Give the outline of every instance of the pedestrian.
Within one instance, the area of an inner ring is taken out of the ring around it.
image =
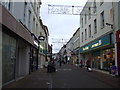
[[[61,68],[62,64],[62,61],[60,59],[59,61],[59,65]]]
[[[90,66],[90,60],[87,60],[86,62],[87,70],[90,71],[92,70]]]
[[[80,62],[80,67],[82,67],[82,59]]]

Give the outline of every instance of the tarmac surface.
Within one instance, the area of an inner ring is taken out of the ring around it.
[[[44,67],[44,69],[40,69],[34,72],[33,72],[29,75],[28,75],[25,77],[17,81],[15,81],[3,87],[3,89],[8,88],[69,88],[67,89],[72,88],[120,88],[120,77],[110,76],[112,75],[108,74],[93,70],[92,72],[89,72],[85,69],[87,68],[83,68],[73,65],[64,65],[61,67],[57,66],[57,71],[53,73],[47,73],[47,71]]]

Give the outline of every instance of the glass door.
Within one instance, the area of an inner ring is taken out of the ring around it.
[[[2,54],[2,80],[3,84],[4,84],[12,80],[14,80],[15,76],[15,67],[16,53],[15,55],[16,51],[16,39],[4,33],[2,34],[3,36],[3,41],[2,45],[3,43],[2,47],[3,45]]]

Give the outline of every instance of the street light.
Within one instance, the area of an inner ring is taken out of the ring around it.
[[[38,40],[42,40],[43,42],[45,40],[45,36],[38,36]]]

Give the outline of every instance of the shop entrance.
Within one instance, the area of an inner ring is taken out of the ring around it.
[[[4,33],[2,35],[3,40],[4,39],[2,43],[3,48],[2,49],[2,81],[3,85],[8,82],[15,79],[15,67],[16,53],[16,39]]]
[[[92,67],[98,69],[100,69],[100,51],[96,52],[95,52],[91,55],[93,56],[92,63]]]

